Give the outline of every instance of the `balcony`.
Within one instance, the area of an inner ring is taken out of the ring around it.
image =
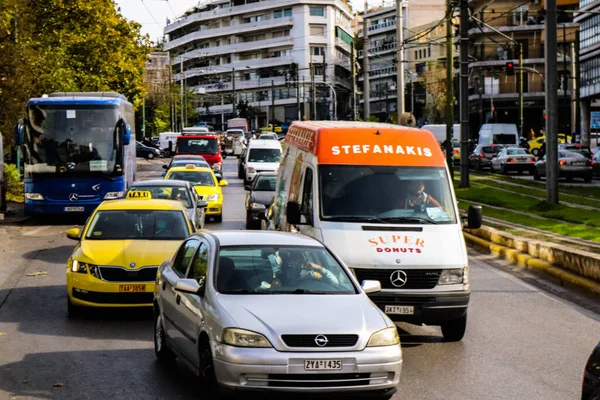
[[[511,61],[518,65],[519,56],[518,51],[503,51],[505,52],[499,51],[485,51],[484,54],[483,60],[471,62],[469,64],[469,68],[484,67],[504,67],[507,61]],[[524,51],[523,61],[525,65],[530,64],[545,64],[544,49],[544,42],[534,47],[530,47]],[[565,55],[561,49],[560,43],[558,46],[559,50],[556,56],[557,58],[557,62],[565,62],[570,63],[571,59],[570,54]],[[471,53],[470,55],[475,58],[481,58],[479,50]]]
[[[172,59],[172,65],[180,64],[182,57],[184,61],[197,58],[202,58],[207,56],[226,55],[230,55],[233,53],[237,53],[262,50],[269,48],[275,48],[289,46],[293,46],[293,38],[289,37],[277,38],[276,42],[272,39],[268,39],[250,42],[242,42],[229,45],[209,47],[197,49],[187,52],[182,55],[177,56]],[[247,65],[248,60],[245,64],[242,60],[242,64]]]
[[[397,50],[396,42],[392,42],[390,43],[386,43],[382,45],[376,46],[371,46],[368,51],[370,56],[371,55],[376,55],[388,52],[395,51]],[[363,57],[363,50],[359,50],[358,52],[358,56],[359,58]]]
[[[507,77],[501,76],[497,84],[493,86],[489,84],[484,85],[484,90],[481,96],[483,100],[510,100],[514,99],[518,100],[519,95],[517,87],[517,83],[516,76],[512,77]],[[545,89],[543,80],[535,74],[530,73],[525,83],[523,95],[524,99],[536,99],[545,98]],[[477,92],[477,83],[471,83],[469,90],[469,101],[479,100],[479,95]],[[565,95],[564,90],[560,89],[558,91],[559,98]],[[567,90],[567,97],[571,94],[570,90]]]
[[[485,22],[497,30],[503,33],[513,33],[533,31],[540,31],[544,30],[544,16],[536,13],[526,11],[506,12],[499,11],[494,13],[486,13],[485,16],[474,14],[477,18]],[[575,28],[579,25],[573,22],[573,13],[559,13],[558,19],[559,29],[565,28]],[[468,32],[469,36],[474,35],[485,35],[494,33],[492,29],[488,28],[474,21],[470,23]]]
[[[348,53],[351,53],[351,45],[350,45],[341,39],[337,37],[335,39],[335,46],[336,46],[344,50]]]
[[[206,39],[225,36],[264,30],[268,30],[276,28],[290,27],[293,26],[293,18],[291,17],[276,18],[276,19],[269,17],[262,21],[249,23],[235,24],[225,27],[208,29],[204,29],[190,33],[179,38],[168,42],[164,44],[164,50],[168,51],[173,49],[195,41],[206,40]]]
[[[370,79],[374,79],[373,78],[377,79],[386,77],[397,74],[396,73],[397,69],[394,65],[394,67],[389,67],[377,69],[369,71],[369,75]],[[360,74],[359,80],[364,80],[364,74]]]
[[[368,32],[369,36],[373,34],[378,33],[384,31],[391,30],[396,28],[396,22],[395,20],[391,20],[386,22],[374,25],[370,25],[368,28]]]

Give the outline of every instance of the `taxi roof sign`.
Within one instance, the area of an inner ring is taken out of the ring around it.
[[[185,168],[188,169],[195,169],[195,165],[193,164],[186,164]]]
[[[129,199],[145,199],[149,200],[152,199],[152,195],[150,191],[137,191],[133,190],[128,192],[127,197]]]

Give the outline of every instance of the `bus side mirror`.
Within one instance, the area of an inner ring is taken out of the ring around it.
[[[23,135],[23,126],[22,122],[20,122],[15,126],[14,133],[14,142],[16,146],[20,146],[22,145]]]
[[[122,142],[125,146],[130,144],[131,140],[131,129],[130,125],[123,124],[121,127]]]

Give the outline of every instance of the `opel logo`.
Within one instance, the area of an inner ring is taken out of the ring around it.
[[[78,194],[74,193],[71,193],[69,196],[69,200],[73,202],[77,201],[79,197]]]
[[[136,263],[134,262],[132,262],[128,265],[132,268],[134,268],[136,265]]]
[[[404,271],[400,270],[395,270],[390,276],[390,281],[394,287],[401,287],[405,285],[407,281],[407,275]]]
[[[322,347],[326,346],[328,342],[328,340],[326,336],[322,335],[317,335],[314,340],[317,346]]]

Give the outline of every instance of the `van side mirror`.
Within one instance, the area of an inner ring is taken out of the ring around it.
[[[482,224],[482,220],[483,216],[482,207],[477,205],[470,205],[467,212],[468,218],[467,216],[468,229],[479,229]]]
[[[288,224],[294,225],[298,225],[301,224],[301,214],[300,205],[298,202],[292,201],[288,201],[286,207],[286,215]]]

